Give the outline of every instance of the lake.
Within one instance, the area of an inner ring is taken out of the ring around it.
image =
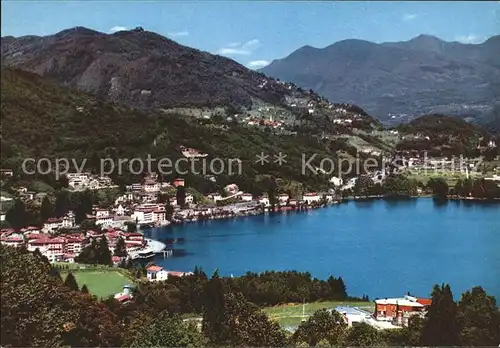
[[[366,293],[370,298],[403,296],[407,291],[417,296],[428,296],[435,283],[449,283],[457,300],[462,292],[478,284],[500,301],[500,204],[489,204],[453,201],[439,204],[429,197],[402,201],[391,201],[379,200],[347,203],[305,212],[292,212],[186,224],[146,230],[145,234],[149,237],[163,241],[169,238],[184,238],[183,242],[174,244],[175,256],[167,259],[157,255],[155,262],[169,270],[192,271],[195,266],[201,266],[210,277],[216,267],[221,275],[240,275],[248,271],[283,270],[309,271],[314,277],[325,279],[330,275],[343,276],[349,295],[360,296]]]

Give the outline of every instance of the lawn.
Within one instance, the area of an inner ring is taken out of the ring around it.
[[[303,305],[301,304],[287,304],[276,306],[264,308],[264,311],[273,319],[277,320],[281,326],[295,326],[299,325],[302,319]],[[373,302],[356,302],[334,301],[327,301],[321,302],[306,303],[304,313],[306,318],[316,311],[316,310],[325,308],[330,309],[340,306],[345,306],[358,307],[370,311],[374,311],[374,306]]]
[[[111,270],[93,270],[91,271],[74,271],[73,273],[80,288],[85,284],[86,284],[90,292],[100,298],[105,298],[120,292],[123,290],[123,285],[128,284],[132,284],[131,280],[117,271]],[[63,280],[64,278],[65,280],[66,272],[62,273]]]
[[[408,174],[408,178],[414,179],[426,185],[430,178],[443,178],[447,183],[450,187],[454,187],[459,179],[465,180],[467,174],[458,172],[444,171],[435,172],[430,170],[426,173],[423,171],[416,171],[416,170],[409,175]],[[471,179],[477,178],[478,177],[482,177],[482,173],[471,172],[469,175]]]

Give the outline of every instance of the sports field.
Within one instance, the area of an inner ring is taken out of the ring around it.
[[[306,303],[304,306],[302,304],[288,304],[264,308],[264,311],[273,319],[278,321],[282,327],[292,326],[296,326],[301,323],[302,319],[306,319],[317,310],[325,308],[330,309],[336,308],[338,306],[346,306],[357,307],[369,311],[374,311],[374,302],[356,302],[334,301],[326,301],[324,302],[320,302]],[[304,317],[303,314],[303,308],[304,307]]]
[[[100,298],[106,298],[117,293],[120,293],[123,289],[123,285],[132,284],[131,280],[126,277],[117,271],[111,270],[76,271],[72,271],[80,288],[85,284],[86,284],[90,292]],[[64,281],[67,274],[66,272],[62,273],[61,274]]]

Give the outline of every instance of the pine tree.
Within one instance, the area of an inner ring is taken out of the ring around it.
[[[112,257],[108,244],[107,239],[106,237],[102,237],[99,242],[98,247],[97,255],[96,256],[96,260],[98,264],[107,265],[111,265],[112,263]]]
[[[84,293],[89,293],[89,291],[86,285],[87,284],[84,284],[81,289],[81,292]]]
[[[122,257],[126,257],[127,255],[126,247],[125,242],[122,237],[119,237],[116,244],[114,251],[114,255],[117,256]]]
[[[87,214],[91,214],[92,212],[92,205],[93,205],[91,193],[87,190],[87,191],[83,192],[80,197],[80,202],[76,205],[75,212],[75,221],[78,225],[79,224],[84,220],[86,219]]]
[[[54,210],[54,214],[56,217],[60,217],[65,215],[66,214],[67,214],[70,209],[68,192],[66,190],[62,190],[64,191],[61,191],[56,194],[56,198]]]
[[[177,205],[181,206],[181,207],[185,205],[185,196],[186,198],[185,187],[183,186],[178,186],[177,189],[176,195]]]
[[[40,210],[40,215],[41,221],[46,221],[46,220],[54,215],[54,208],[52,204],[47,196],[45,196],[42,202]]]
[[[6,213],[6,217],[5,218],[14,229],[19,229],[25,226],[27,217],[26,209],[24,204],[21,200],[17,199],[11,209]]]
[[[449,285],[443,285],[440,287],[435,284],[432,294],[432,302],[428,309],[426,321],[422,333],[422,345],[439,346],[451,346],[459,344],[458,343],[457,310],[456,304],[453,300],[453,296]]]
[[[75,278],[71,272],[69,272],[65,280],[64,284],[71,289],[77,291],[79,291],[79,287]]]
[[[213,275],[206,285],[204,306],[203,319],[203,333],[214,343],[221,343],[219,344],[227,343],[228,337],[227,328],[225,328],[223,324],[224,310],[224,288],[222,282],[218,274],[218,270],[215,270]]]
[[[170,204],[170,200],[168,197],[165,205],[166,219],[170,221],[172,219],[174,211],[174,207]]]
[[[496,346],[500,341],[500,313],[498,310],[496,301],[493,296],[488,296],[486,292],[480,287],[475,287],[471,290],[462,294],[462,297],[458,305],[458,321],[460,332],[460,345],[467,346]]]

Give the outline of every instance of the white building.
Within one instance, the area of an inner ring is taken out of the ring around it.
[[[109,215],[96,217],[96,219],[95,224],[104,228],[112,226],[114,221],[113,216]]]
[[[223,198],[221,194],[217,193],[212,193],[208,195],[207,198],[214,201],[214,202],[218,202],[217,201],[222,199]]]
[[[371,317],[371,316],[364,312],[356,308],[345,306],[339,306],[335,308],[335,312],[336,311],[342,315],[346,321],[348,325],[348,327],[352,327],[354,323],[360,323],[367,322]]]
[[[229,184],[231,185],[227,185],[224,189],[225,192],[231,195],[236,194],[239,190],[238,186],[235,184]]]
[[[71,228],[75,226],[75,220],[74,216],[72,212],[69,212],[68,214],[61,218],[49,218],[44,224],[42,231],[46,233],[54,232],[60,228]]]
[[[20,245],[24,244],[24,239],[22,235],[16,234],[13,234],[9,235],[1,235],[0,240],[1,244],[2,244],[15,247],[22,246]]]
[[[168,271],[159,266],[151,266],[147,268],[147,279],[150,281],[160,281],[167,280],[169,276],[180,277],[181,277],[194,274],[191,272],[184,272]]]
[[[140,223],[152,223],[154,222],[153,215],[153,209],[149,208],[137,208],[132,215],[132,219],[137,222]]]
[[[343,184],[343,179],[339,177],[332,177],[330,180],[330,184],[331,182],[334,186],[339,187],[337,186],[342,186]]]
[[[62,260],[64,253],[64,246],[66,242],[64,238],[52,238],[45,236],[41,238],[32,239],[28,241],[27,249],[30,251],[34,251],[38,248],[42,255],[46,256],[50,262],[54,262]]]
[[[164,208],[165,207],[158,207],[157,209],[153,210],[153,221],[160,224],[166,221],[166,212]]]
[[[119,216],[124,216],[125,214],[125,210],[121,204],[119,204],[118,208],[116,208],[115,214]]]
[[[259,204],[261,204],[265,206],[265,207],[269,207],[270,206],[270,202],[268,197],[266,196],[261,196],[263,197],[259,197],[258,200]]]
[[[95,210],[95,214],[96,218],[105,217],[109,216],[109,212],[108,209],[98,208],[96,209]]]
[[[69,173],[65,175],[68,179],[68,185],[71,189],[76,190],[81,190],[87,187],[88,184],[91,176],[91,174],[86,172],[84,173]]]
[[[142,186],[143,191],[149,193],[156,193],[160,191],[160,185],[158,182],[148,179],[147,179]]]
[[[281,205],[285,205],[287,204],[289,199],[289,195],[285,193],[283,193],[278,196],[278,200],[280,204]]]
[[[310,193],[304,193],[302,197],[302,200],[306,202],[307,204],[311,204],[315,202],[319,202],[321,199],[320,193],[312,192]]]
[[[240,195],[240,199],[243,201],[247,202],[252,201],[253,197],[252,194],[248,193],[244,193]]]

